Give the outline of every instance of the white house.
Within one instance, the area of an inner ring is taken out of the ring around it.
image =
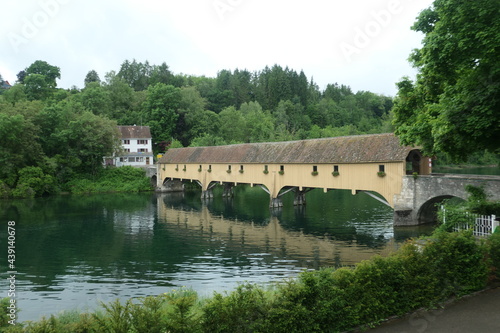
[[[118,126],[121,134],[121,140],[123,151],[120,155],[112,158],[106,158],[105,163],[107,165],[113,165],[118,167],[123,166],[137,166],[139,167],[153,164],[153,160],[152,139],[149,126],[137,126]]]

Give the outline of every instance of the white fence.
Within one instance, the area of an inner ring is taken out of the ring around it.
[[[496,221],[496,215],[480,215],[467,212],[464,212],[462,217],[465,219],[464,223],[453,226],[453,231],[468,230],[472,229],[475,236],[488,236],[492,234],[499,225],[499,221]],[[446,209],[442,208],[443,214],[443,223],[446,223]]]

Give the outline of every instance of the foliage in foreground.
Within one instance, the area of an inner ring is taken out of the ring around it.
[[[216,293],[209,299],[199,299],[193,290],[174,291],[156,297],[152,296],[123,303],[117,301],[102,305],[102,310],[91,314],[85,313],[67,312],[38,321],[3,327],[3,332],[224,332],[339,332],[358,327],[373,326],[390,316],[401,315],[422,307],[433,307],[450,297],[461,296],[485,287],[489,276],[500,271],[500,234],[494,234],[485,242],[479,242],[468,232],[452,233],[438,232],[430,237],[408,241],[403,247],[389,257],[378,256],[358,264],[355,268],[327,269],[303,272],[297,278],[287,280],[270,289],[251,284],[242,285],[232,292],[222,294]]]

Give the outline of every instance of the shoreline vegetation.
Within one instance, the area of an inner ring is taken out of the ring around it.
[[[376,256],[353,267],[336,269],[326,268],[315,271],[304,271],[295,278],[288,279],[269,287],[252,284],[241,284],[233,292],[215,293],[210,297],[200,299],[194,290],[184,288],[173,290],[161,295],[101,304],[101,308],[90,313],[68,311],[32,322],[26,322],[9,325],[5,306],[2,306],[0,332],[9,332],[182,332],[341,332],[375,327],[389,318],[400,317],[420,309],[430,309],[442,306],[451,299],[458,298],[484,289],[490,285],[498,283],[500,276],[500,233],[495,233],[486,239],[477,239],[469,232],[450,233],[438,228],[433,235],[407,241],[402,247],[386,257]]]

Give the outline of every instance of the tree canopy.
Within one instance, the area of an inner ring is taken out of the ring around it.
[[[412,28],[424,34],[421,48],[413,51],[409,61],[419,70],[415,83],[406,78],[397,84],[399,91],[395,100],[394,119],[395,131],[404,144],[413,144],[422,145],[427,153],[445,152],[457,159],[463,159],[477,151],[487,150],[496,154],[500,152],[500,2],[488,0],[465,1],[459,0],[436,0],[431,7],[421,12]]]

